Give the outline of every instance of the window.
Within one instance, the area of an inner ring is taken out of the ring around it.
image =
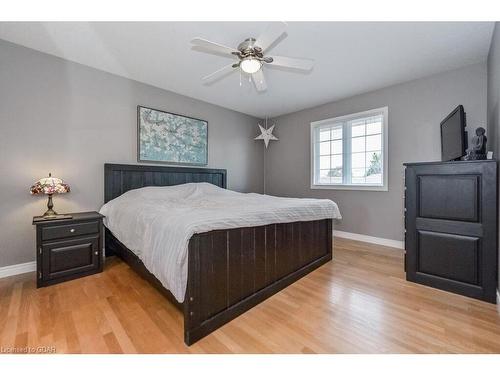
[[[366,190],[387,190],[387,167],[388,109],[386,107],[359,113],[315,122],[311,123],[311,188]]]

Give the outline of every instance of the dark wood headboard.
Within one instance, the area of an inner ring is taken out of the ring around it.
[[[168,167],[144,165],[104,164],[104,201],[105,203],[117,197],[130,190],[148,186],[170,186],[193,182],[208,182],[213,184],[222,188],[226,188],[226,169],[220,169],[197,168],[185,167]]]

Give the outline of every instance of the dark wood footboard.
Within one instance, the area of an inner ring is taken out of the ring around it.
[[[328,261],[332,259],[332,219],[316,221],[275,224],[265,226],[214,231],[193,236],[189,244],[189,256],[188,283],[184,305],[184,324],[185,344],[190,345],[261,302]]]
[[[192,344],[307,274],[332,259],[332,219],[317,221],[288,223],[254,227],[215,231],[194,235],[189,242],[188,271],[188,283],[184,302],[180,304],[155,276],[150,273],[139,258],[119,241],[106,228],[106,255],[117,255],[184,312],[184,338],[187,345]]]

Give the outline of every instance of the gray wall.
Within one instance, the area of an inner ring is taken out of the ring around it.
[[[488,138],[489,148],[493,150],[495,158],[499,159],[498,153],[500,150],[499,146],[500,142],[500,133],[499,129],[500,125],[500,23],[496,22],[488,58],[487,62],[488,82],[487,81],[488,93],[487,109],[488,119]],[[498,260],[499,264],[498,271],[499,273],[498,277],[499,283],[498,288],[500,291],[500,250]]]
[[[416,161],[431,161],[440,159],[440,121],[459,104],[463,104],[467,113],[468,125],[469,130],[486,123],[486,63],[481,63],[456,70],[386,88],[276,118],[276,134],[280,140],[272,143],[268,150],[266,176],[267,194],[304,197],[330,198],[338,203],[343,219],[335,226],[339,230],[396,240],[403,240],[402,204],[403,188],[403,168],[402,163]],[[310,122],[385,106],[389,107],[389,192],[379,192],[327,190],[310,190]]]
[[[0,267],[34,260],[34,229],[31,224],[32,216],[45,212],[46,197],[30,196],[28,189],[34,181],[50,172],[66,180],[71,185],[72,193],[54,197],[55,209],[60,212],[98,210],[103,202],[103,166],[104,162],[136,163],[136,108],[138,104],[204,119],[209,122],[209,167],[228,169],[228,187],[234,190],[260,192],[262,188],[262,143],[253,140],[257,132],[257,120],[249,116],[86,67],[0,40],[0,168],[2,197],[0,201]]]
[[[494,151],[495,158],[499,158],[498,154],[499,150],[500,138],[499,126],[500,120],[500,23],[496,22],[487,62],[487,72],[488,76],[487,85],[488,101],[487,99],[488,139],[488,148]]]

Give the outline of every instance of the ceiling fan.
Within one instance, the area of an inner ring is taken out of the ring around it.
[[[265,91],[267,87],[262,68],[266,65],[275,66],[294,69],[302,71],[310,71],[315,63],[312,59],[295,58],[280,56],[269,56],[265,55],[266,51],[284,34],[287,26],[284,22],[271,23],[262,34],[257,38],[248,38],[239,44],[237,48],[230,47],[201,38],[194,38],[191,42],[195,48],[205,52],[225,55],[239,59],[236,63],[230,64],[202,78],[205,83],[211,83],[238,69],[242,72],[251,76],[257,91]]]

